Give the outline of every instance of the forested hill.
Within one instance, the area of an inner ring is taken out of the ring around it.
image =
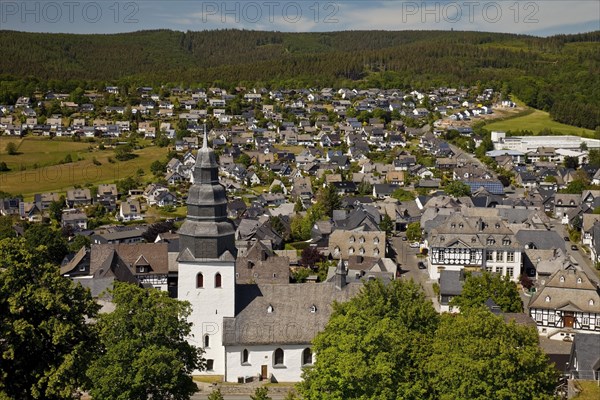
[[[439,85],[450,86],[481,84],[511,91],[530,106],[550,111],[558,121],[594,129],[600,124],[600,31],[575,35],[562,35],[545,38],[508,34],[448,31],[354,31],[323,33],[291,33],[227,30],[195,32],[180,32],[159,30],[123,34],[97,35],[44,34],[0,31],[0,101],[7,101],[25,91],[51,89],[69,90],[78,87],[97,87],[104,84],[135,85],[152,85],[170,83],[183,86],[242,85],[282,87],[319,86],[426,88]]]

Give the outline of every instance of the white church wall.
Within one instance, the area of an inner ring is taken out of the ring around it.
[[[263,364],[267,366],[267,377],[273,376],[278,382],[300,382],[303,366],[303,351],[311,346],[307,344],[299,345],[273,345],[237,346],[227,346],[226,351],[227,374],[226,379],[227,382],[237,382],[239,377],[255,377],[260,376]],[[274,353],[277,348],[282,348],[284,355],[284,364],[280,366],[274,366]],[[248,349],[248,363],[242,363],[243,350]],[[314,353],[312,357],[313,363],[315,360]]]
[[[225,349],[222,343],[223,317],[233,317],[235,312],[235,271],[233,262],[221,262],[213,261],[204,263],[179,262],[178,295],[179,300],[189,301],[192,307],[192,311],[188,319],[192,324],[192,336],[187,340],[193,345],[201,347],[205,350],[204,359],[213,361],[213,368],[202,372],[196,371],[197,374],[214,375],[225,375]],[[203,284],[201,288],[197,287],[197,273],[203,273]],[[215,277],[217,273],[221,274],[221,287],[215,287]],[[209,346],[205,347],[204,338],[207,334],[209,339]]]

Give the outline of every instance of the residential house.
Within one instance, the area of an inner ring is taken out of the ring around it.
[[[529,304],[529,313],[536,322],[539,334],[551,339],[566,340],[572,340],[576,333],[593,333],[600,334],[600,290],[597,282],[593,280],[583,271],[569,263],[565,268],[558,270],[546,280],[542,280]]]
[[[570,215],[580,207],[581,203],[581,195],[557,193],[554,197],[554,213],[555,217],[560,219],[562,224],[568,224],[570,219]]]
[[[89,189],[85,188],[86,189],[71,189],[67,191],[66,202],[67,207],[71,208],[79,206],[83,206],[92,204],[92,199],[91,194]]]
[[[129,227],[117,226],[115,227],[107,228],[95,231],[95,232],[91,237],[92,244],[115,244],[120,243],[125,244],[136,243],[140,243],[144,242],[143,234],[147,231],[147,227],[143,226],[137,226]]]
[[[70,226],[74,231],[81,230],[86,230],[87,226],[88,218],[86,214],[80,211],[74,210],[63,210],[61,223],[62,227]]]
[[[168,276],[169,272],[168,253],[168,243],[138,243],[136,244],[93,244],[88,252],[84,247],[72,260],[61,266],[61,274],[70,278],[86,287],[92,288],[92,294],[98,295],[99,288],[110,288],[114,281],[122,281],[155,288],[164,291],[168,291]]]
[[[49,193],[35,194],[34,197],[34,201],[38,206],[39,209],[43,211],[47,210],[51,204],[51,203],[60,201],[60,194],[51,192]]]
[[[288,257],[283,256],[279,256],[269,247],[270,242],[265,243],[261,240],[253,242],[249,248],[237,257],[236,262],[236,284],[261,284],[265,283],[274,284],[285,284],[289,283],[290,268],[289,267],[290,261]]]
[[[119,215],[118,216],[119,220],[125,222],[137,220],[143,220],[142,213],[139,201],[137,200],[128,199],[127,201],[123,201],[120,205]]]
[[[501,218],[495,217],[486,217],[466,216],[457,212],[445,218],[442,223],[427,232],[425,246],[428,250],[428,270],[431,279],[439,279],[441,271],[446,270],[463,271],[487,271],[506,276],[513,281],[517,281],[521,272],[521,247],[515,235]]]
[[[328,250],[332,257],[336,259],[342,259],[346,260],[349,256],[356,255],[374,257],[385,257],[385,249],[386,243],[385,236],[385,232],[381,231],[353,231],[341,229],[336,229],[330,234]]]
[[[177,203],[177,199],[176,195],[171,192],[167,191],[161,191],[154,199],[156,205],[159,207],[175,206]]]
[[[0,200],[0,215],[5,216],[19,215],[20,205],[22,199],[18,198],[5,198]]]
[[[118,192],[117,188],[115,184],[98,184],[97,198],[97,202],[103,205],[107,210],[112,211],[116,210],[116,201],[118,197]]]
[[[144,198],[149,206],[157,204],[157,199],[160,194],[164,192],[169,192],[168,188],[163,185],[153,183],[148,185],[144,191]]]

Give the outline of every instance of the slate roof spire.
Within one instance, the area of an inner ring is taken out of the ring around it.
[[[188,210],[186,219],[179,231],[180,237],[180,260],[233,260],[237,254],[234,237],[235,231],[233,224],[227,217],[227,199],[225,189],[219,182],[218,173],[218,165],[214,151],[208,145],[207,135],[205,127],[203,144],[197,155],[193,171],[194,183],[189,190],[187,202]]]

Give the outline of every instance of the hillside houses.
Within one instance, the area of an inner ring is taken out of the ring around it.
[[[63,193],[40,193],[26,201],[16,197],[18,190],[9,190],[10,198],[0,200],[0,214],[35,222],[49,220],[49,205],[65,196],[61,223],[69,235],[88,235],[93,245],[67,257],[61,272],[88,284],[94,292],[120,280],[169,291],[172,296],[195,298],[200,281],[194,268],[196,247],[180,254],[181,233],[189,245],[192,235],[201,235],[202,230],[180,229],[185,213],[195,225],[219,216],[217,233],[227,223],[226,234],[236,245],[219,254],[219,263],[232,263],[236,273],[221,276],[222,283],[264,287],[270,303],[257,300],[231,325],[252,317],[251,312],[267,314],[267,306],[285,307],[286,299],[279,296],[312,293],[319,296],[318,308],[353,284],[370,279],[401,279],[407,271],[421,278],[424,285],[440,284],[441,293],[435,302],[440,312],[450,311],[450,299],[459,294],[467,274],[489,272],[518,283],[525,274],[538,291],[531,299],[530,314],[538,325],[539,333],[557,339],[564,333],[597,331],[597,321],[592,324],[595,278],[589,271],[600,258],[599,192],[587,188],[580,193],[565,193],[570,184],[583,176],[600,182],[599,172],[589,166],[589,154],[569,138],[545,143],[495,135],[496,149],[488,153],[490,167],[459,146],[461,140],[477,143],[484,139],[464,123],[492,112],[493,96],[471,89],[415,91],[388,89],[272,90],[253,88],[231,93],[220,88],[178,88],[165,97],[146,87],[133,102],[110,105],[88,98],[92,108],[79,104],[67,104],[79,114],[70,119],[65,112],[42,121],[34,102],[3,112],[0,129],[27,136],[46,135],[61,140],[78,140],[59,136],[78,136],[92,147],[126,141],[136,146],[164,146],[164,155],[151,170],[130,171],[111,182],[66,189]],[[260,345],[227,338],[227,360],[236,363],[236,372],[252,371],[240,364],[241,345]],[[162,232],[155,245],[147,234],[150,223],[168,219],[176,225],[172,232]],[[324,191],[332,189],[340,198],[328,215],[320,209]],[[216,274],[203,265],[202,289],[215,290]],[[301,258],[305,247],[322,255],[320,269]],[[467,184],[469,191],[456,196],[446,192],[452,180]],[[580,225],[581,243],[564,241],[563,227],[577,231]],[[420,237],[408,240],[406,230],[420,227]],[[568,298],[590,295],[587,305]],[[29,106],[36,116],[17,115]],[[442,114],[444,125],[428,124]],[[126,91],[114,87],[115,95],[125,96]],[[570,286],[560,284],[563,271]],[[206,160],[210,148],[214,158]],[[595,142],[583,141],[592,149]],[[131,175],[133,182],[122,182]],[[314,211],[321,213],[311,220]]]

